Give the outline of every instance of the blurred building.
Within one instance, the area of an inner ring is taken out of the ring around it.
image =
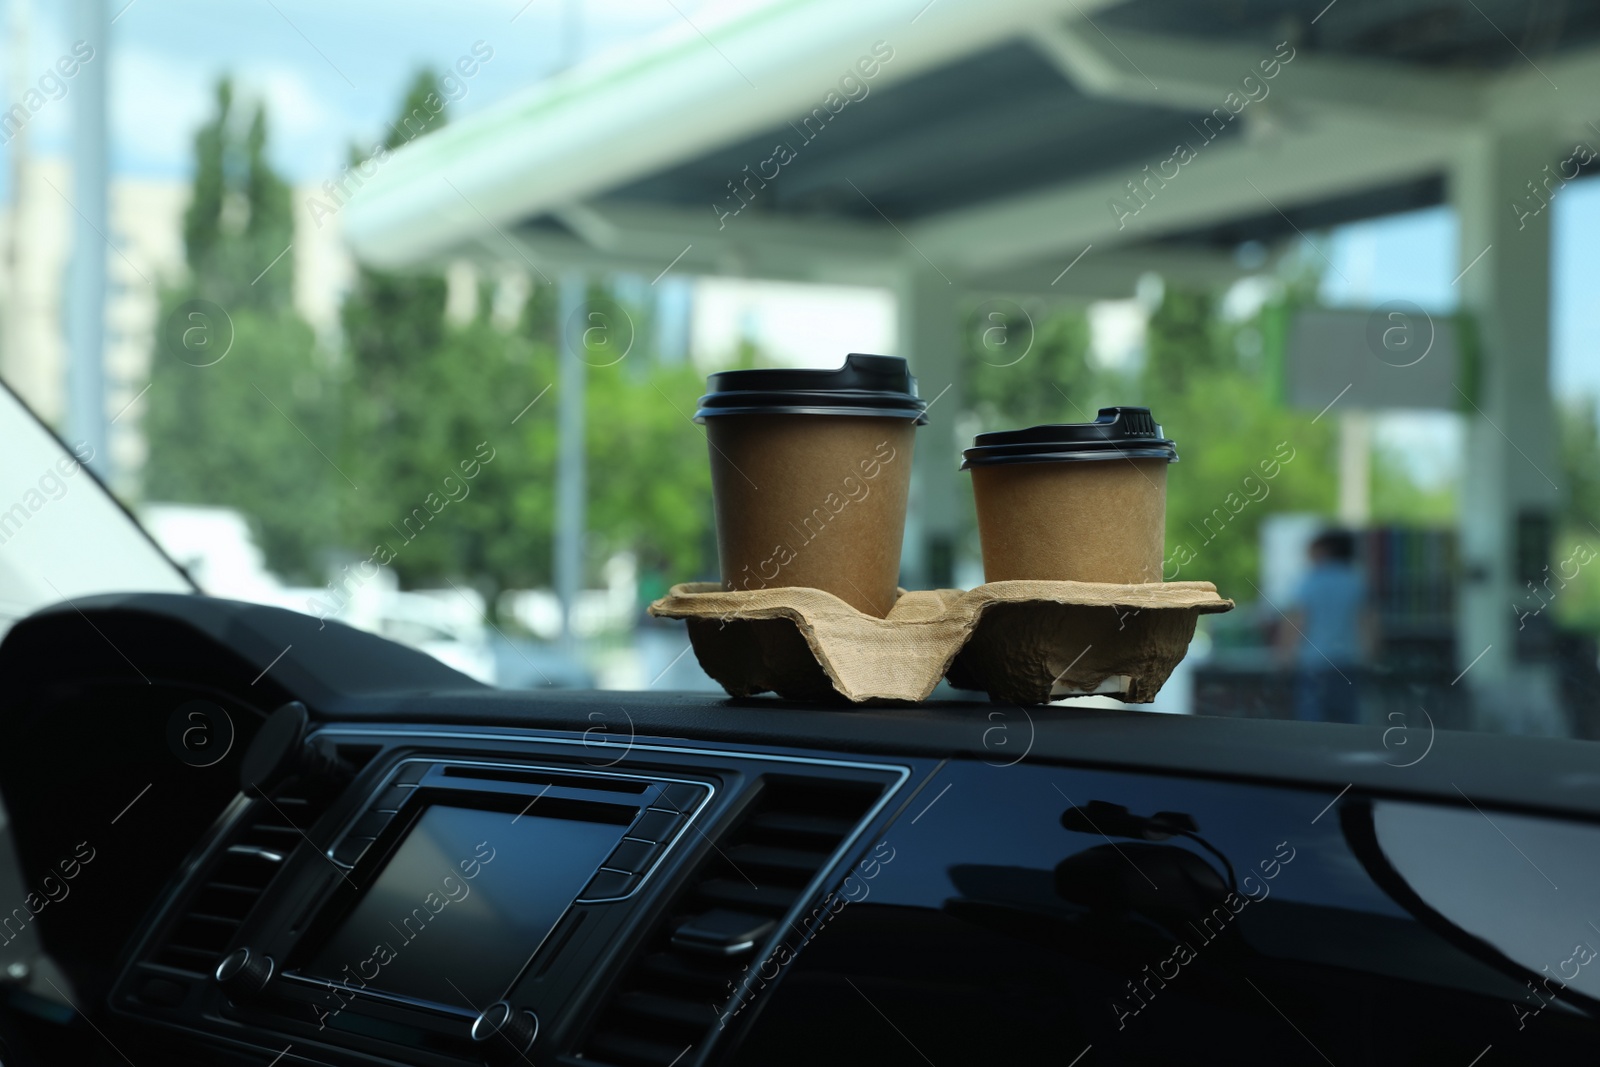
[[[190,197],[189,182],[120,177],[110,181],[106,324],[107,419],[114,419],[109,437],[116,488],[125,493],[134,489],[147,452],[139,427],[150,362],[155,348],[162,287],[180,283],[186,273],[182,218]],[[74,209],[70,201],[73,185],[70,165],[59,157],[27,158],[17,173],[13,198],[0,219],[0,375],[49,425],[62,427],[66,409],[65,295],[69,285]],[[295,272],[294,305],[331,351],[337,339],[340,305],[355,270],[334,216],[315,226],[308,212],[295,210],[295,237],[288,262]],[[309,187],[294,191],[296,206],[318,190]]]

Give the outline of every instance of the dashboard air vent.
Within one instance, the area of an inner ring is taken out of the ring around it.
[[[790,912],[808,886],[881,795],[881,784],[769,775],[742,818],[704,858],[648,936],[643,947],[604,1002],[582,1050],[586,1060],[621,1067],[667,1067],[695,1062],[695,1053],[715,1031],[743,970],[757,964],[756,949]]]
[[[156,963],[204,977],[208,976],[228,948],[238,930],[297,845],[306,842],[302,832],[312,826],[327,805],[323,798],[310,795],[296,779],[289,779],[268,798],[256,800],[236,827],[229,843],[215,859],[207,876],[200,882],[153,958]]]

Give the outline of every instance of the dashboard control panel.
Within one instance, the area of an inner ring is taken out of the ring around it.
[[[113,1008],[228,1043],[324,1050],[331,1064],[377,1054],[425,1064],[521,1062],[538,1051],[607,1062],[585,1044],[605,1041],[602,1024],[642,998],[625,992],[643,955],[680,954],[691,966],[739,969],[819,892],[910,772],[906,767],[783,755],[636,745],[602,767],[559,737],[466,730],[446,735],[403,728],[332,728],[310,735],[302,765],[349,765],[352,775],[291,775],[253,799],[243,792],[190,863],[111,994]],[[706,1009],[701,1055],[717,1040],[715,1014]],[[825,808],[808,820],[810,799]]]

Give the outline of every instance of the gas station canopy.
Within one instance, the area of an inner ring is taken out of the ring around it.
[[[1091,243],[1101,264],[1080,274],[1123,296],[1130,270],[1226,267],[1234,245],[1441,202],[1465,139],[1542,131],[1551,147],[1525,164],[1527,180],[1594,131],[1600,87],[1600,8],[1571,12],[1540,41],[1509,41],[1528,16],[1520,0],[1443,7],[1423,0],[1349,0],[1242,4],[1205,0],[932,0],[781,0],[716,26],[679,25],[675,34],[557,75],[499,106],[419,139],[382,166],[349,205],[346,232],[358,256],[391,267],[483,249],[486,256],[657,272],[692,243],[677,271],[801,278],[899,272],[910,260],[971,288],[1049,290],[1062,268]]]
[[[562,73],[493,108],[418,139],[377,168],[345,211],[346,234],[358,256],[379,267],[429,266],[464,257],[553,278],[558,271],[707,274],[891,286],[900,298],[900,346],[931,394],[951,385],[917,451],[920,529],[905,558],[911,575],[927,575],[960,526],[953,475],[961,384],[958,300],[979,292],[1091,299],[1128,296],[1145,270],[1183,284],[1222,285],[1243,273],[1234,252],[1242,242],[1284,243],[1326,226],[1444,203],[1457,215],[1460,307],[1474,318],[1479,352],[1473,395],[1463,394],[1471,477],[1462,489],[1460,655],[1484,655],[1474,676],[1516,684],[1508,604],[1514,600],[1517,515],[1551,508],[1561,490],[1539,472],[1555,470],[1548,368],[1551,198],[1594,157],[1600,125],[1600,5],[1529,8],[1522,0],[1227,0],[780,0],[714,25],[683,21],[673,34]],[[1525,428],[1513,443],[1499,427]]]

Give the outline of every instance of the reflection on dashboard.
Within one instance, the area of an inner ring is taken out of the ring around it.
[[[1378,849],[1420,911],[1466,938],[1477,940],[1527,972],[1530,987],[1537,983],[1525,1010],[1534,1011],[1565,991],[1600,1000],[1600,967],[1594,966],[1600,935],[1600,826],[1468,807],[1452,807],[1383,800],[1372,805],[1371,820]]]

